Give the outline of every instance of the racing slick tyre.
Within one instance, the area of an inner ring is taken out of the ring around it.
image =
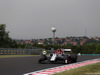
[[[42,54],[41,57],[38,62],[42,64],[43,62],[43,61],[47,60],[47,56]]]
[[[70,58],[68,55],[64,55],[63,57],[65,65],[67,62],[68,64],[71,63]]]
[[[71,62],[77,62],[77,54],[72,54],[70,55],[71,59]]]

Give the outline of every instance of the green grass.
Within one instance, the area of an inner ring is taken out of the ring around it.
[[[31,56],[39,56],[37,55],[0,55],[0,58],[12,57],[20,57]]]
[[[100,75],[100,63],[94,63],[96,64],[92,64],[81,67],[74,69],[69,70],[59,73],[53,74],[56,75]]]

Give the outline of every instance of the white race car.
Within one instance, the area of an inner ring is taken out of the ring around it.
[[[76,62],[77,60],[77,54],[73,54],[71,53],[71,49],[59,49],[55,51],[55,52],[48,55],[47,56],[45,50],[43,53],[45,54],[41,54],[41,56],[38,62],[41,63],[67,63]]]

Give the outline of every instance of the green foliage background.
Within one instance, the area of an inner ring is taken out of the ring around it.
[[[4,24],[0,24],[0,48],[17,48],[17,44],[15,40],[12,40],[9,36],[9,32],[6,31],[6,25]]]

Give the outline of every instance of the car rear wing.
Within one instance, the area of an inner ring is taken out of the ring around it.
[[[73,50],[69,49],[62,49],[62,51],[71,52]]]

